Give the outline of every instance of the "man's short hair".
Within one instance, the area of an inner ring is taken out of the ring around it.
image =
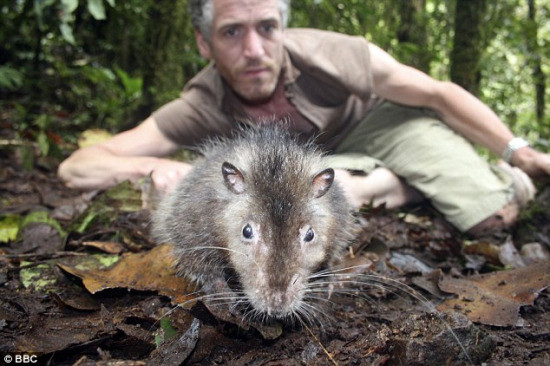
[[[191,17],[191,21],[194,28],[199,30],[207,41],[210,41],[213,18],[213,0],[189,0],[189,10]],[[291,0],[277,0],[280,14],[281,14],[282,26],[286,28],[290,12],[290,4]]]

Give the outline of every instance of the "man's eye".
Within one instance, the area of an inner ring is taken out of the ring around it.
[[[232,28],[228,28],[222,33],[227,37],[234,37],[238,35],[238,29],[235,27],[230,27]]]
[[[275,24],[271,23],[265,23],[261,25],[260,28],[261,33],[265,34],[273,32],[276,28],[277,28]]]

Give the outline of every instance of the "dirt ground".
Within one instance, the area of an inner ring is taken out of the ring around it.
[[[0,229],[5,233],[11,222],[17,221],[18,232],[14,238],[0,243],[0,352],[3,362],[27,361],[36,364],[63,365],[146,365],[418,365],[429,364],[550,365],[550,311],[548,250],[550,242],[548,189],[543,188],[535,209],[512,231],[477,240],[466,238],[447,225],[429,207],[420,206],[398,211],[368,208],[357,216],[363,229],[345,265],[362,265],[363,272],[349,275],[356,281],[339,294],[336,290],[319,319],[309,325],[273,324],[262,326],[224,317],[224,311],[193,300],[178,307],[183,290],[164,285],[170,276],[169,265],[128,264],[126,269],[120,269],[124,261],[142,259],[155,248],[148,234],[149,217],[147,209],[142,209],[142,194],[121,196],[119,191],[84,194],[65,188],[54,175],[56,161],[37,161],[33,170],[24,171],[16,148],[0,149]],[[147,286],[162,276],[162,285]],[[114,266],[119,266],[119,272],[105,272]],[[130,202],[135,205],[131,208],[123,205]]]

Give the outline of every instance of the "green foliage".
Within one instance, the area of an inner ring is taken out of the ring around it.
[[[155,333],[155,345],[158,347],[164,343],[169,341],[177,336],[178,333],[176,327],[175,329],[168,317],[163,317],[160,321],[160,325],[159,329]]]
[[[18,70],[8,66],[0,66],[0,88],[4,88],[10,90],[15,90],[21,87],[23,83],[23,77],[22,73]]]
[[[19,231],[20,224],[21,220],[20,216],[15,214],[7,214],[0,217],[0,243],[8,243],[15,240]]]
[[[160,2],[152,0],[22,0],[0,3],[0,94],[3,100],[22,108],[16,127],[20,132],[31,127],[31,136],[38,144],[42,153],[52,154],[52,133],[65,134],[95,127],[116,131],[134,124],[165,102],[177,96],[185,83],[206,64],[197,53],[186,8],[187,0]],[[383,48],[402,62],[419,68],[439,79],[449,79],[450,52],[453,47],[456,0],[398,0],[376,1],[350,0],[293,0],[290,26],[313,27],[362,36]],[[539,56],[544,75],[550,75],[550,23],[546,21],[550,14],[550,0],[535,0],[537,13],[535,21],[528,21],[526,0],[502,0],[495,2],[489,1],[484,23],[480,69],[480,97],[490,106],[519,134],[527,135],[532,142],[550,140],[550,122],[548,108],[541,124],[536,122],[534,79],[531,60]],[[528,47],[527,40],[535,38],[539,47]],[[35,123],[44,115],[49,116],[48,122]],[[548,106],[550,97],[546,87],[546,101]]]
[[[312,27],[365,36],[372,42],[383,48],[403,63],[422,68],[425,57],[429,65],[424,71],[439,79],[449,80],[450,52],[453,47],[456,0],[410,0],[406,2],[400,0],[374,1],[343,0],[335,2],[326,0],[303,0],[293,2],[291,26]],[[550,73],[550,23],[545,21],[550,15],[550,0],[534,0],[538,11],[535,23],[538,28],[538,55],[527,49],[527,39],[533,39],[533,22],[528,21],[526,0],[504,0],[494,2],[489,1],[487,11],[484,15],[484,28],[480,46],[482,53],[480,68],[480,97],[518,134],[524,135],[544,149],[548,149],[547,142],[550,138],[550,113],[547,108],[543,124],[536,124],[534,84],[530,62],[536,55],[541,58],[542,70],[548,81]],[[413,27],[409,29],[409,41],[403,41],[402,36],[405,21],[411,21]],[[403,10],[410,5],[416,6],[417,15],[408,18]],[[550,105],[550,88],[546,87],[546,105]],[[414,34],[414,32],[425,32],[425,34]]]
[[[531,142],[540,142],[544,149],[544,140],[550,139],[550,113],[547,107],[546,116],[546,124],[541,125],[537,124],[535,113],[535,97],[534,82],[532,74],[531,59],[535,56],[543,58],[542,64],[547,66],[543,69],[546,75],[550,75],[550,53],[548,49],[548,35],[550,35],[550,24],[544,20],[550,15],[550,1],[537,1],[540,11],[538,15],[540,54],[534,55],[528,50],[526,38],[531,36],[529,29],[533,25],[529,23],[527,12],[527,1],[507,0],[493,4],[495,35],[489,44],[482,62],[481,97],[490,106],[519,134],[527,136]],[[546,104],[550,106],[550,97],[547,87],[546,98]]]
[[[28,224],[37,223],[46,224],[56,229],[61,236],[65,236],[66,232],[62,228],[59,222],[51,217],[46,211],[36,211],[28,214],[23,218],[15,214],[8,214],[0,216],[0,243],[7,243],[11,241],[15,241],[20,235],[20,233]]]

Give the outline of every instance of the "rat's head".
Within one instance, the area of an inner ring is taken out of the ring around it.
[[[336,243],[341,223],[335,218],[349,213],[334,212],[335,194],[339,200],[343,198],[333,183],[334,171],[330,168],[323,169],[318,156],[304,156],[304,150],[286,148],[280,152],[280,146],[262,146],[261,158],[248,165],[245,158],[238,163],[224,162],[221,169],[224,185],[231,197],[225,210],[226,234],[230,238],[227,244],[231,265],[237,274],[242,293],[252,307],[256,315],[272,318],[290,318],[307,314],[304,302],[310,275],[333,261],[336,255]]]

